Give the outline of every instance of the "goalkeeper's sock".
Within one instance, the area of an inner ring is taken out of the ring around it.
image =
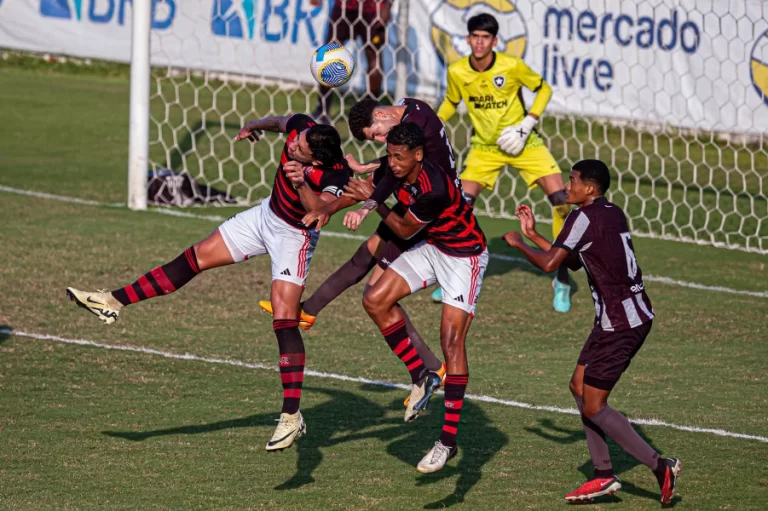
[[[134,283],[119,289],[112,291],[112,295],[124,306],[161,295],[169,294],[179,289],[196,276],[200,271],[195,252],[194,247],[190,247],[172,261],[164,265],[155,268],[138,278]]]
[[[552,205],[553,210],[552,217],[552,227],[553,239],[556,239],[563,227],[566,219],[570,211],[570,207],[566,202],[566,195],[564,189],[547,196]],[[568,268],[563,264],[558,268],[557,275],[557,280],[565,284],[569,283]]]

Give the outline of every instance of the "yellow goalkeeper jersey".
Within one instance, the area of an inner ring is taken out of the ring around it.
[[[467,107],[474,131],[471,141],[473,145],[496,145],[496,140],[504,128],[519,123],[528,114],[522,99],[522,85],[537,93],[544,84],[547,93],[539,96],[532,107],[531,112],[540,115],[545,107],[551,96],[551,89],[543,80],[542,76],[531,70],[522,59],[499,53],[494,53],[494,59],[487,70],[480,72],[473,68],[468,56],[448,66],[446,96],[438,111],[438,116],[446,122],[455,113],[457,105],[463,100]],[[527,147],[542,144],[541,140],[534,131],[529,139]]]

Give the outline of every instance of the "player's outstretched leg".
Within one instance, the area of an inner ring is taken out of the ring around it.
[[[380,238],[375,235],[361,245],[353,256],[335,272],[325,280],[311,296],[301,304],[301,314],[298,326],[304,330],[312,328],[320,312],[337,297],[347,289],[360,282],[376,264],[375,253],[380,242]],[[273,315],[272,303],[268,301],[260,301],[259,306],[266,312]]]
[[[93,292],[83,291],[70,287],[66,289],[67,294],[76,304],[92,313],[105,323],[110,324],[116,321],[123,307],[135,303],[151,298],[175,292],[186,284],[200,272],[212,268],[235,263],[218,229],[206,239],[187,249],[175,259],[144,274],[131,284],[110,292],[103,291]]]

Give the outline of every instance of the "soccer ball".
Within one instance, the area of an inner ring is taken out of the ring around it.
[[[318,48],[314,53],[311,60],[310,65],[312,76],[321,84],[330,87],[338,87],[348,82],[354,72],[355,64],[352,54],[343,46],[337,43],[329,43]]]

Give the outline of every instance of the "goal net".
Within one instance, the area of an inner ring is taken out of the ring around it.
[[[150,159],[152,171],[186,173],[201,186],[195,193],[221,192],[245,206],[268,196],[284,138],[268,134],[256,144],[232,141],[240,126],[254,118],[315,110],[318,92],[309,71],[309,58],[329,33],[343,36],[348,31],[362,36],[345,44],[357,57],[357,68],[351,83],[333,92],[328,113],[345,142],[345,150],[364,160],[383,153],[384,147],[355,141],[348,133],[344,112],[356,101],[370,93],[366,70],[369,57],[379,58],[382,77],[381,101],[394,102],[399,94],[423,99],[437,108],[444,94],[446,65],[467,54],[466,18],[482,11],[494,14],[501,24],[497,50],[521,57],[553,87],[553,97],[538,128],[564,174],[580,158],[598,158],[606,162],[614,174],[610,199],[625,209],[634,234],[768,253],[768,47],[768,12],[764,2],[669,0],[624,1],[578,0],[533,2],[518,0],[395,0],[390,17],[362,12],[369,2],[335,0],[358,10],[345,10],[343,17],[358,17],[354,24],[334,23],[333,3],[326,0],[184,0],[155,0],[151,42]],[[539,219],[550,219],[550,206],[539,188],[528,189],[514,168],[505,168],[492,190],[484,191],[475,209],[481,214],[513,219],[515,206],[523,202],[533,205]],[[472,126],[464,110],[446,124],[461,167],[469,149]],[[171,7],[174,23],[158,27]],[[529,107],[532,94],[524,95]]]

